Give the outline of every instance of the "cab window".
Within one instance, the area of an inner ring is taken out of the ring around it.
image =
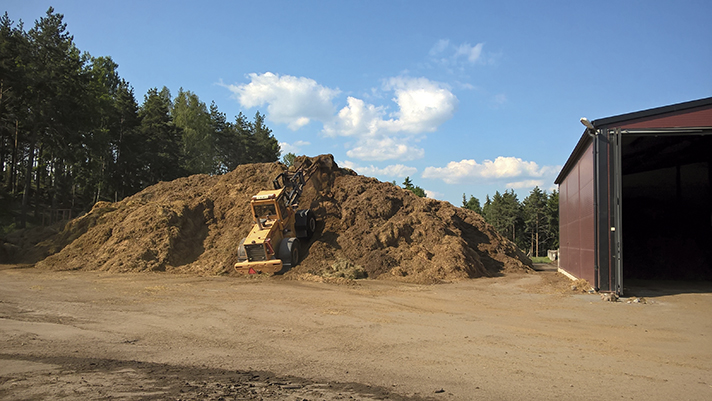
[[[254,209],[256,216],[256,217],[261,218],[267,216],[272,216],[277,214],[275,208],[273,204],[265,204],[263,205],[255,205]]]

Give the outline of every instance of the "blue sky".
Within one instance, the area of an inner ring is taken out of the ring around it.
[[[213,101],[231,119],[241,111],[251,118],[258,111],[266,114],[270,128],[285,150],[309,156],[331,152],[339,164],[384,181],[402,182],[407,175],[432,197],[460,205],[463,192],[484,201],[485,195],[511,188],[523,199],[535,185],[550,192],[554,179],[583,132],[579,117],[595,119],[712,96],[712,3],[708,1],[495,1],[188,1],[61,1],[9,0],[4,7],[13,21],[23,20],[27,30],[52,6],[63,15],[79,49],[95,56],[111,56],[119,65],[119,74],[134,87],[139,104],[149,88],[167,86],[175,95],[181,87],[197,94],[206,105]]]

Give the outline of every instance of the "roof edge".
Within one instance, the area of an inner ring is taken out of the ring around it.
[[[557,177],[554,181],[554,184],[559,185],[561,184],[570,171],[578,161],[588,147],[592,140],[591,136],[588,135],[586,130],[585,130],[573,151],[559,173]]]
[[[592,123],[596,128],[602,128],[617,124],[617,123],[631,120],[635,120],[648,117],[680,111],[695,108],[707,106],[712,106],[712,97],[706,98],[669,105],[629,113],[593,120]]]

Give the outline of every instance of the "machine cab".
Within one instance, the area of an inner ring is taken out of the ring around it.
[[[253,196],[251,202],[252,215],[261,230],[269,229],[277,222],[283,222],[288,218],[286,208],[283,199],[283,188],[276,190],[264,190]]]

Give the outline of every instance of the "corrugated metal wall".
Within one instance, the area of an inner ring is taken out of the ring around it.
[[[595,225],[594,194],[595,190],[594,175],[594,159],[593,144],[592,142],[560,185],[560,234],[561,242],[559,267],[577,278],[587,280],[590,284],[595,284]]]

